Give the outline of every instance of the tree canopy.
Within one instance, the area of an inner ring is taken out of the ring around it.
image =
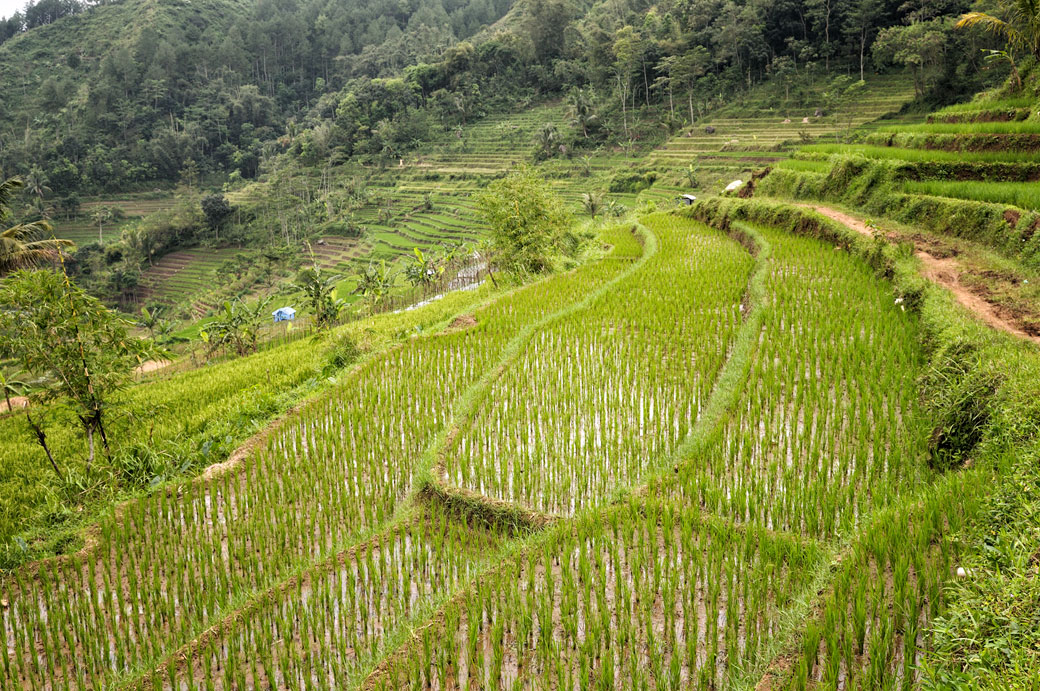
[[[532,169],[526,166],[492,183],[476,198],[482,216],[490,227],[498,264],[510,271],[520,273],[541,273],[551,268],[552,255],[568,221],[562,201],[549,184]]]

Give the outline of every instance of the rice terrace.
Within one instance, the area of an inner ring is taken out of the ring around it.
[[[0,682],[0,690],[463,689],[1024,689],[1040,689],[1040,9],[1035,0],[658,0],[139,0],[0,0]]]

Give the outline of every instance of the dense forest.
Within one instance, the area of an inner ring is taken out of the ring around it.
[[[5,171],[38,172],[56,192],[122,190],[148,183],[177,181],[186,169],[202,173],[239,171],[244,178],[255,177],[264,145],[286,134],[302,111],[356,77],[393,74],[404,66],[433,58],[451,44],[496,20],[508,7],[502,0],[395,2],[318,2],[218,0],[195,4],[179,0],[148,0],[86,7],[72,0],[44,0],[7,20],[0,31],[0,82],[5,85],[5,107],[0,115],[0,165]]]
[[[785,85],[788,94],[840,68],[855,77],[896,64],[912,68],[924,94],[941,82],[946,96],[971,90],[982,65],[968,35],[952,31],[952,17],[968,8],[967,0],[694,0],[578,2],[554,0],[438,0],[336,3],[325,0],[264,0],[255,4],[232,0],[199,3],[171,0],[84,5],[74,0],[41,0],[0,25],[0,83],[4,84],[5,107],[0,115],[0,168],[9,173],[30,174],[56,196],[132,189],[213,174],[255,178],[263,161],[290,147],[307,161],[383,154],[392,157],[428,138],[431,128],[456,126],[496,108],[583,88],[586,101],[603,103],[598,123],[627,140],[631,110],[667,104],[673,126],[770,77]],[[581,127],[587,141],[591,117]]]

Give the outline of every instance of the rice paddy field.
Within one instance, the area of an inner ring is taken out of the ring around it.
[[[785,197],[812,198],[858,207],[865,213],[888,216],[909,226],[919,225],[940,235],[966,237],[980,241],[1017,262],[1035,230],[1034,217],[1040,207],[1036,184],[1040,177],[1040,124],[1023,99],[981,100],[944,109],[924,118],[901,117],[895,125],[880,121],[860,131],[854,143],[811,143],[796,150],[792,157],[776,164],[783,176],[782,182],[766,181],[767,193]],[[858,170],[855,180],[847,180],[843,188],[826,186],[842,166]]]
[[[918,681],[915,663],[958,556],[949,535],[976,511],[983,484],[936,476],[923,461],[930,425],[915,388],[925,366],[916,317],[895,303],[890,286],[859,260],[823,242],[747,224],[722,232],[671,212],[600,228],[603,257],[530,284],[453,303],[469,319],[453,323],[449,304],[431,308],[452,327],[397,341],[363,360],[290,414],[235,462],[129,500],[101,518],[86,549],[17,569],[2,580],[0,687],[90,689],[368,688],[747,688],[772,677],[795,689],[816,681],[832,689],[899,687]],[[406,313],[378,317],[389,332],[424,318]],[[274,365],[253,357],[238,361],[243,377]],[[290,379],[309,366],[303,349],[286,373]],[[205,396],[197,381],[179,385]]]
[[[410,312],[380,315],[343,328],[360,338],[381,333],[379,345],[342,373],[325,377],[321,349],[305,339],[220,365],[157,377],[127,391],[135,416],[150,419],[149,440],[173,453],[184,439],[208,440],[191,467],[176,469],[92,521],[84,549],[18,567],[0,577],[0,688],[65,689],[688,689],[894,689],[936,685],[928,661],[963,564],[972,558],[962,532],[987,516],[994,477],[985,465],[943,473],[928,463],[938,423],[920,391],[932,371],[923,314],[896,297],[892,282],[836,243],[735,220],[723,231],[669,209],[695,178],[701,193],[765,165],[822,180],[844,156],[930,166],[1029,166],[1037,161],[1029,145],[997,152],[990,139],[1033,136],[1032,120],[967,120],[985,109],[951,109],[934,122],[879,118],[913,96],[906,79],[873,79],[854,119],[864,132],[859,143],[836,142],[841,122],[810,118],[807,146],[791,113],[764,110],[683,133],[651,151],[601,150],[540,165],[575,214],[585,193],[597,192],[638,213],[594,224],[602,250],[577,267],[515,287],[482,286]],[[412,250],[478,242],[485,234],[471,198],[491,180],[528,158],[535,131],[566,118],[562,104],[546,104],[512,117],[488,116],[388,168],[345,171],[364,186],[351,218],[366,229],[360,238],[325,235],[313,251],[323,267],[349,273],[373,257],[391,262]],[[1036,212],[1035,182],[1005,182],[935,175],[892,181],[898,194],[969,201]],[[231,252],[190,250],[163,258],[145,278],[150,296],[206,306],[205,291]],[[0,510],[1,540],[17,537],[27,512],[47,512],[46,486],[22,429],[0,417],[0,445],[16,452],[1,481],[41,485],[39,492]],[[607,193],[613,175],[632,168],[654,176],[640,192]],[[285,414],[229,461],[206,468],[281,412]],[[983,138],[978,151],[954,151],[949,139],[971,136]],[[72,436],[54,442],[76,452]]]
[[[1012,206],[1029,211],[1040,211],[1040,186],[1035,183],[1020,183],[977,181],[952,181],[932,180],[926,181],[905,183],[906,191],[916,194],[971,200]]]
[[[321,265],[344,275],[339,294],[346,297],[355,286],[353,277],[372,261],[405,262],[415,248],[434,253],[455,245],[475,246],[488,235],[477,211],[473,195],[520,163],[531,163],[538,131],[549,124],[566,134],[570,128],[566,104],[552,101],[531,106],[517,113],[487,115],[464,126],[442,132],[412,152],[379,165],[342,164],[326,171],[301,167],[276,183],[277,193],[300,194],[299,206],[312,203],[319,189],[325,189],[329,220],[359,228],[360,236],[345,237],[329,231],[313,249]],[[904,75],[871,75],[864,92],[848,113],[813,115],[819,104],[811,100],[774,105],[771,95],[752,93],[749,103],[703,117],[693,126],[653,147],[645,142],[613,143],[578,151],[537,164],[575,215],[584,215],[583,196],[589,194],[600,197],[611,213],[673,207],[679,195],[716,193],[735,178],[747,179],[754,171],[787,159],[805,136],[821,143],[897,110],[914,95],[912,86]],[[137,302],[160,301],[198,319],[229,296],[213,286],[213,271],[235,251],[185,248],[160,259],[143,273]],[[265,223],[314,226],[314,219],[298,217],[295,209],[264,209],[273,189],[249,188],[228,193],[232,204],[257,208]],[[118,239],[122,224],[164,207],[164,200],[128,199],[109,202],[123,209],[127,220],[105,227],[105,239]],[[86,202],[75,220],[58,224],[59,233],[85,244],[96,240],[97,228],[90,225],[89,210],[100,202]],[[652,178],[637,191],[610,192],[614,176],[634,169]]]

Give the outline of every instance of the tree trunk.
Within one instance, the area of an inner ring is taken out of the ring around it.
[[[650,104],[649,99],[649,89],[645,59],[642,63],[642,68],[644,80],[645,98],[645,103],[648,108]]]
[[[628,135],[627,118],[627,93],[622,82],[620,75],[619,74],[618,79],[619,92],[621,96],[621,100],[623,112],[623,121],[626,139]]]
[[[865,55],[866,33],[866,29],[864,26],[861,30],[860,51],[860,80],[865,81],[864,71]]]
[[[103,449],[107,460],[111,462],[111,451],[105,427],[103,421],[103,409],[97,408],[95,415],[94,422],[101,437]]]
[[[88,445],[88,458],[86,468],[86,473],[88,474],[95,457],[94,440],[92,427],[89,423],[85,423],[85,428]]]
[[[53,469],[60,481],[64,482],[65,479],[57,465],[55,460],[47,444],[45,431],[31,418],[30,412],[26,411],[26,417],[29,424],[36,436],[38,442],[43,449]]]

